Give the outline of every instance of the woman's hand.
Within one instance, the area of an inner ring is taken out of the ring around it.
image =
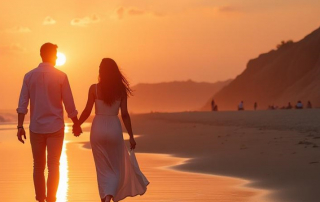
[[[132,149],[130,150],[135,149],[136,145],[136,143],[133,137],[130,137],[130,141],[129,139],[130,145],[130,149]]]

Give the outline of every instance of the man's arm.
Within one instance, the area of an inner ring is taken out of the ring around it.
[[[78,112],[76,109],[70,85],[68,80],[68,76],[67,78],[66,74],[62,84],[62,99],[66,110],[68,114],[68,117],[72,120],[74,124],[73,129],[75,136],[79,136],[82,132],[77,116]]]
[[[68,79],[69,78],[65,75],[62,85],[62,99],[67,113],[69,118],[73,119],[73,118],[77,116],[78,112],[76,109],[74,102],[74,101],[70,85]],[[76,117],[75,121],[79,120]]]
[[[23,143],[24,143],[23,136],[25,140],[26,139],[26,135],[23,126],[25,115],[26,113],[27,115],[28,110],[27,108],[29,104],[29,101],[30,97],[29,92],[26,81],[26,75],[24,78],[22,87],[20,95],[19,102],[17,110],[18,116],[18,124],[17,128],[18,128],[17,136],[19,141]]]

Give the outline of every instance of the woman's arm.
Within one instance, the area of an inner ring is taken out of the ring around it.
[[[126,129],[130,137],[130,141],[131,149],[135,149],[136,143],[134,139],[133,133],[132,130],[130,115],[129,115],[127,107],[127,96],[124,96],[121,101],[121,116]]]
[[[81,115],[79,119],[79,124],[82,125],[87,119],[90,115],[94,104],[95,99],[94,90],[95,92],[95,87],[96,87],[94,83],[93,86],[92,84],[89,90],[88,97],[88,98],[86,106]]]

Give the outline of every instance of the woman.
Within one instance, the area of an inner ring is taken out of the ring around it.
[[[127,97],[132,94],[129,83],[121,73],[115,61],[109,58],[106,58],[101,61],[99,72],[99,83],[91,85],[89,91],[87,104],[79,119],[80,125],[90,116],[94,103],[96,114],[93,121],[90,136],[90,140],[96,168],[99,191],[101,202],[118,201],[130,196],[142,195],[146,192],[146,187],[149,183],[140,170],[134,156],[133,149],[135,149],[136,143],[132,131],[130,118],[127,107]],[[131,153],[131,157],[123,140],[122,128],[118,116],[119,107],[121,110],[121,117],[130,137]]]

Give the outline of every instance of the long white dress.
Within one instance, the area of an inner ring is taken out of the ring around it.
[[[149,182],[140,170],[133,151],[129,152],[123,139],[122,129],[118,114],[120,106],[120,101],[116,101],[110,106],[106,105],[103,100],[95,99],[95,116],[91,128],[90,141],[94,158],[96,168],[98,185],[100,197],[101,199],[108,195],[113,196],[113,201],[119,201],[129,196],[143,195],[146,191]]]

